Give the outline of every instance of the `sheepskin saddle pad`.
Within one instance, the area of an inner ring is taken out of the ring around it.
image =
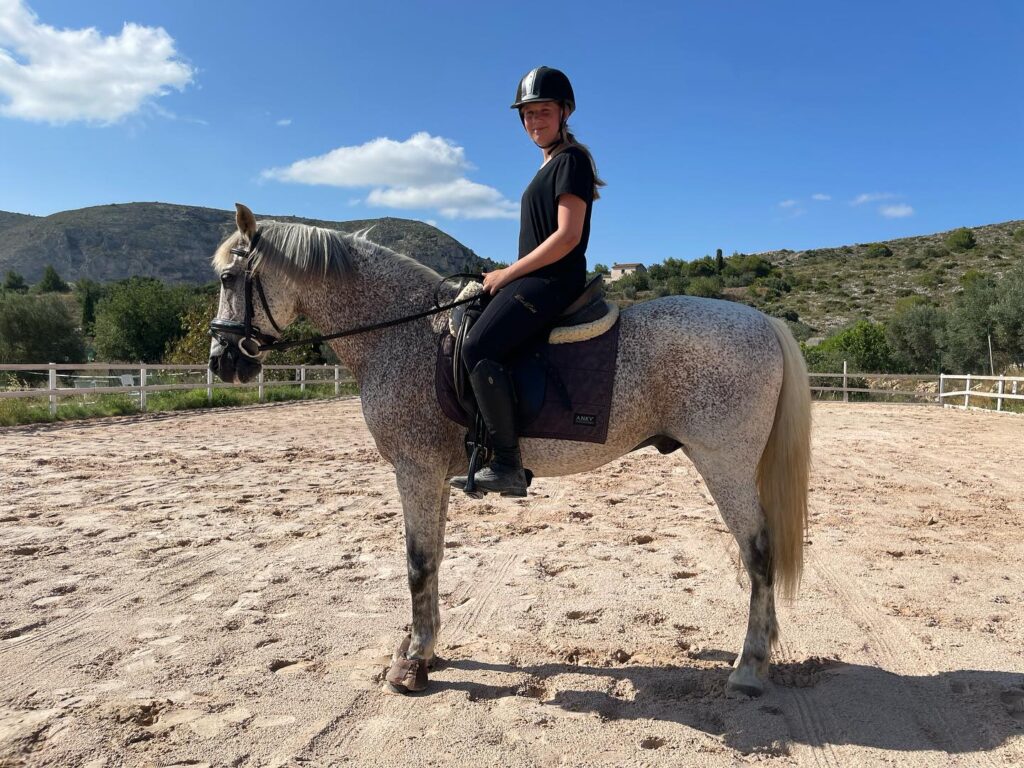
[[[563,314],[548,335],[520,351],[510,363],[516,390],[517,419],[520,436],[602,443],[606,442],[619,338],[618,307],[604,299],[599,275]],[[461,339],[480,312],[476,303],[470,303],[453,312],[447,333],[440,338],[435,377],[438,402],[446,416],[467,428],[473,423],[476,406],[461,355]],[[469,295],[466,290],[480,291],[479,284],[472,283],[459,296]]]

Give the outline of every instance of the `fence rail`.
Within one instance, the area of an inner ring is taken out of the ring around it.
[[[243,384],[234,384],[217,381],[206,365],[149,365],[110,363],[82,363],[60,364],[0,364],[0,374],[6,371],[20,374],[19,379],[33,373],[46,379],[44,386],[18,388],[0,391],[0,398],[48,397],[50,414],[56,415],[59,398],[89,394],[133,393],[138,395],[140,410],[146,411],[148,393],[206,389],[208,401],[212,401],[214,389],[234,389],[257,388],[259,402],[264,402],[266,386],[298,386],[302,392],[310,385],[333,385],[335,395],[341,394],[341,387],[355,383],[349,371],[340,365],[264,365],[254,381]],[[173,383],[150,383],[155,372],[158,379],[178,375],[184,379],[189,376],[200,377],[200,381]],[[295,378],[265,378],[267,372],[293,371]],[[120,380],[120,385],[110,386],[95,384],[100,379]],[[59,386],[61,378],[73,380],[74,386]],[[90,371],[103,371],[105,375],[80,375]],[[113,371],[124,372],[112,375]]]
[[[50,413],[55,416],[59,398],[78,395],[127,393],[138,394],[140,410],[145,411],[147,394],[161,392],[206,389],[207,399],[212,402],[214,389],[234,389],[257,388],[259,402],[265,401],[265,388],[273,386],[298,386],[302,392],[310,385],[333,385],[335,395],[341,394],[341,388],[355,383],[349,371],[340,365],[263,365],[256,380],[246,384],[232,384],[216,381],[211,371],[204,365],[189,365],[98,363],[51,364],[0,364],[0,372],[16,372],[22,378],[29,374],[46,378],[43,386],[0,390],[0,398],[48,398]],[[970,407],[972,397],[995,401],[995,411],[1003,411],[1004,401],[1024,401],[1024,377],[1012,376],[890,374],[850,372],[844,361],[843,371],[835,373],[809,372],[812,393],[841,394],[844,402],[849,402],[851,394],[885,396],[926,403]],[[860,385],[874,381],[911,381],[921,384],[934,384],[935,390],[884,388]],[[153,380],[175,376],[198,377],[199,381],[168,383]],[[120,381],[119,385],[109,386],[96,383],[102,379]],[[73,380],[73,386],[59,386],[61,378]],[[281,378],[281,371],[293,372],[295,378]],[[265,378],[271,371],[274,378]],[[822,385],[814,382],[824,379]],[[962,382],[962,389],[955,385]]]
[[[1024,377],[1003,375],[995,376],[986,376],[970,374],[946,374],[932,375],[850,372],[845,362],[842,373],[809,373],[812,393],[841,393],[844,402],[849,402],[851,394],[881,395],[904,398],[923,403],[970,408],[972,398],[980,398],[987,402],[995,401],[995,411],[1004,411],[1004,401],[1024,401]],[[920,385],[933,385],[935,390],[919,389],[880,388],[869,384],[878,381],[895,382],[913,381]],[[826,384],[816,386],[815,379],[826,379]],[[953,382],[962,383],[962,388],[957,388]]]

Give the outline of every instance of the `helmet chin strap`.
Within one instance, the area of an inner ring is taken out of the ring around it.
[[[552,142],[547,145],[540,146],[540,148],[546,151],[554,148],[566,142],[565,132],[568,117],[565,113],[565,109],[563,105],[560,109],[560,124],[557,138]]]

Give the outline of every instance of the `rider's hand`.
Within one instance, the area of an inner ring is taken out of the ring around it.
[[[512,277],[509,273],[509,268],[501,268],[494,271],[483,273],[483,290],[491,295],[495,295],[499,290],[512,281]]]

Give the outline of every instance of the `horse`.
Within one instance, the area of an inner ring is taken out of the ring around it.
[[[795,597],[802,572],[810,458],[810,389],[801,351],[785,323],[739,303],[685,296],[669,296],[629,306],[620,313],[619,343],[607,437],[604,443],[528,438],[520,440],[524,465],[540,478],[591,471],[639,447],[655,445],[664,453],[680,448],[701,475],[739,549],[750,584],[749,618],[742,649],[728,678],[727,690],[756,697],[765,691],[771,650],[778,636],[774,593]],[[366,230],[351,234],[300,224],[258,220],[246,206],[236,203],[236,230],[219,246],[212,260],[221,282],[218,313],[211,325],[210,369],[225,382],[248,382],[257,376],[268,345],[300,314],[324,332],[369,325],[370,330],[334,339],[330,346],[357,379],[366,424],[382,457],[393,466],[403,512],[412,622],[393,659],[386,681],[401,694],[425,689],[441,626],[438,598],[438,571],[442,560],[451,477],[466,472],[464,429],[443,414],[433,387],[439,335],[447,332],[448,312],[397,324],[382,322],[424,309],[441,276],[415,260],[369,241]]]

